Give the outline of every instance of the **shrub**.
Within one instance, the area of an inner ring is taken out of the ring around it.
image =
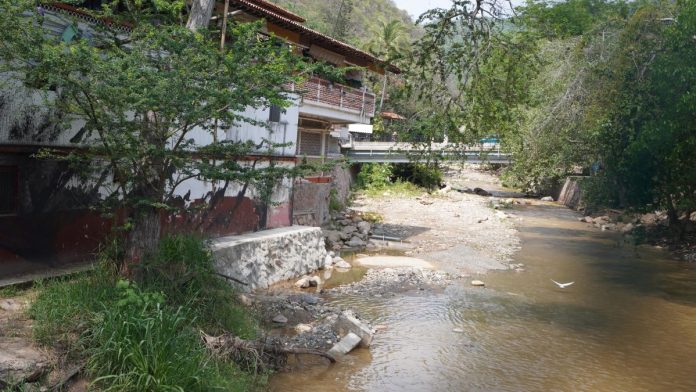
[[[368,164],[363,164],[358,175],[357,182],[358,186],[365,189],[381,189],[386,187],[391,184],[392,172],[393,168],[391,164],[379,163],[366,163]]]
[[[252,383],[248,374],[242,372],[234,365],[209,356],[199,336],[199,329],[211,333],[229,331],[241,337],[252,337],[255,332],[255,322],[235,300],[235,294],[231,287],[214,273],[211,254],[201,239],[180,235],[163,238],[158,254],[144,262],[137,274],[140,280],[138,284],[120,279],[112,264],[104,262],[94,271],[71,278],[64,278],[36,284],[39,293],[29,312],[34,319],[34,331],[36,339],[45,344],[59,344],[68,352],[69,356],[87,360],[87,369],[101,391],[185,391],[244,390]]]

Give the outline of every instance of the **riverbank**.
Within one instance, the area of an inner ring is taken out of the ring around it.
[[[605,230],[579,221],[580,214],[555,203],[525,200],[504,212],[514,216],[511,220],[520,239],[520,249],[511,256],[511,264],[524,264],[525,271],[493,270],[480,277],[457,278],[432,285],[422,285],[415,271],[387,268],[388,277],[377,282],[400,281],[380,294],[379,290],[362,291],[362,285],[373,289],[376,285],[365,283],[377,269],[363,270],[352,285],[344,282],[320,295],[326,306],[350,308],[370,322],[377,331],[370,349],[355,349],[337,365],[304,362],[294,364],[292,372],[274,374],[270,387],[271,391],[294,392],[308,389],[342,391],[508,390],[647,391],[693,390],[695,386],[689,359],[696,348],[696,335],[691,327],[696,320],[696,271],[693,264],[671,261],[667,254],[653,247],[624,245],[618,232]],[[561,289],[550,281],[576,282],[568,288]],[[471,286],[473,278],[485,280],[485,288]]]

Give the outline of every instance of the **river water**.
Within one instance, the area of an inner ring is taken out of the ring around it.
[[[387,328],[376,335],[371,348],[354,350],[338,365],[303,362],[292,372],[278,374],[271,379],[270,389],[276,391],[685,391],[696,391],[696,266],[670,260],[667,254],[653,249],[623,245],[617,235],[603,232],[577,221],[575,213],[561,206],[527,206],[515,213],[523,218],[519,226],[523,246],[513,262],[525,264],[526,272],[500,271],[481,276],[487,285],[485,289],[471,287],[464,279],[445,289],[408,292],[389,297],[342,296],[331,301],[354,309],[364,318]],[[549,280],[577,282],[568,288],[560,289]]]

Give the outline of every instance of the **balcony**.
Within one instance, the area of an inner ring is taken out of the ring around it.
[[[375,113],[375,95],[364,89],[358,89],[314,77],[297,86],[293,86],[293,91],[297,92],[301,98],[300,112],[312,115],[331,118],[337,120],[349,122],[368,123]]]

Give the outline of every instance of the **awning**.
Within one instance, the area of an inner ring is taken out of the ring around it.
[[[348,124],[348,128],[349,132],[369,134],[373,134],[373,125],[365,124]]]

